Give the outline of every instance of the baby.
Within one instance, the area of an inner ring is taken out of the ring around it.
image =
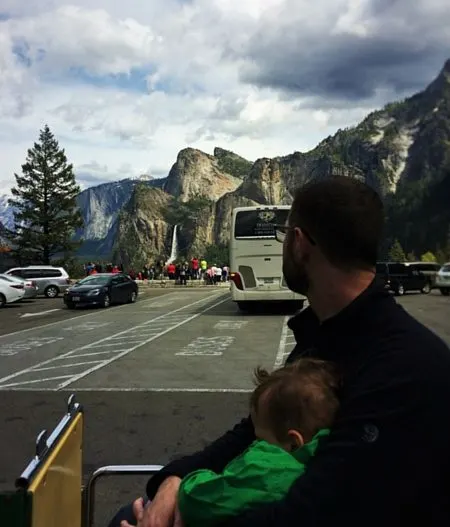
[[[294,481],[305,472],[308,461],[315,453],[321,439],[329,434],[329,430],[339,406],[337,394],[340,384],[340,378],[332,364],[324,361],[304,358],[270,373],[258,367],[255,374],[257,386],[250,398],[250,411],[256,438],[249,448],[229,463],[220,474],[207,470],[197,470],[184,478],[179,489],[178,502],[181,515],[186,527],[212,527],[252,506],[280,500],[286,495]]]

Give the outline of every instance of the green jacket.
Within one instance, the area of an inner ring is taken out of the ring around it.
[[[296,479],[304,473],[308,461],[314,454],[317,449],[320,438],[329,435],[329,430],[325,429],[318,432],[311,441],[291,454],[279,447],[260,440],[254,441],[247,450],[230,462],[221,474],[205,469],[194,471],[182,480],[178,496],[178,502],[182,518],[187,527],[211,527],[233,516],[254,505],[281,500],[285,496]]]

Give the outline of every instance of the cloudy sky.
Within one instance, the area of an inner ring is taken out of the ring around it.
[[[357,123],[366,113],[388,101],[401,98],[421,89],[437,74],[450,53],[450,2],[446,0],[229,0],[126,0],[73,0],[70,4],[63,0],[1,0],[0,11],[0,193],[10,187],[41,127],[48,122],[76,169],[79,181],[84,186],[146,173],[165,177],[179,150],[189,145],[211,152],[216,145],[233,150],[250,159],[307,150],[340,127]]]

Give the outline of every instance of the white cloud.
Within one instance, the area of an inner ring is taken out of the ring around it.
[[[3,161],[0,182],[3,189],[13,183],[13,172],[18,171],[43,124],[48,123],[86,184],[149,173],[160,176],[168,172],[180,149],[190,145],[211,152],[215,145],[231,149],[248,158],[281,155],[297,150],[307,150],[338,128],[356,123],[367,113],[392,97],[393,90],[380,83],[371,96],[356,103],[286,89],[282,82],[297,70],[314,77],[314,70],[306,58],[313,55],[322,80],[327,54],[327,39],[344,38],[375,39],[383,30],[382,18],[389,6],[390,28],[402,29],[400,13],[386,0],[317,0],[313,3],[302,0],[167,0],[117,2],[113,0],[53,0],[20,2],[4,0],[0,22],[0,152]],[[423,21],[434,45],[438,35],[448,36],[444,17],[446,2],[433,0]],[[416,82],[428,82],[429,69],[421,76],[420,69],[415,71]],[[273,71],[279,71],[279,82],[272,82]],[[421,46],[427,43],[427,34],[421,32]],[[415,9],[418,14],[423,0],[417,0]],[[442,21],[437,33],[435,22]],[[323,50],[323,60],[316,50]]]

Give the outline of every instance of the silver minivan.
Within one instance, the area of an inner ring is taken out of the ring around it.
[[[448,296],[450,295],[450,262],[443,265],[437,274],[436,279],[436,286],[440,291],[443,295]]]
[[[6,275],[16,276],[25,280],[32,280],[36,285],[38,289],[38,295],[44,295],[49,298],[56,298],[60,294],[65,292],[70,287],[70,281],[68,273],[61,267],[57,267],[41,265],[39,266],[15,267],[5,272]]]

